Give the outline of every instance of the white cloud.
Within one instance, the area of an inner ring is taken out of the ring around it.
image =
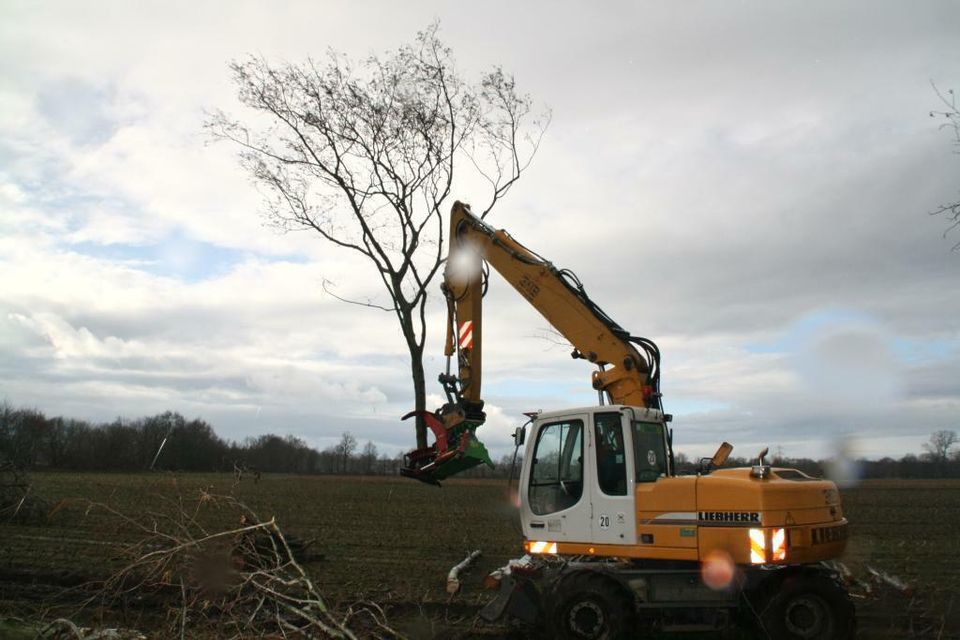
[[[913,448],[956,416],[960,298],[954,295],[957,259],[928,210],[958,194],[949,143],[925,115],[935,102],[927,80],[956,85],[960,48],[950,26],[957,8],[845,5],[828,19],[803,5],[770,6],[757,13],[706,2],[676,13],[656,4],[627,5],[604,11],[513,6],[508,24],[497,9],[425,3],[412,7],[323,7],[307,2],[274,7],[241,2],[229,5],[157,4],[94,6],[60,3],[3,8],[0,51],[10,62],[0,85],[0,360],[0,388],[10,401],[96,418],[177,409],[203,415],[232,438],[276,427],[322,442],[348,428],[386,448],[412,443],[412,428],[397,421],[412,403],[404,347],[392,315],[339,303],[321,289],[326,280],[345,298],[383,300],[366,264],[305,234],[280,235],[262,226],[259,197],[226,145],[206,146],[201,126],[205,107],[237,111],[225,63],[248,52],[296,61],[332,46],[358,56],[406,42],[436,15],[468,72],[500,63],[517,73],[520,86],[553,107],[554,122],[532,169],[490,219],[557,264],[577,270],[594,298],[625,327],[662,344],[667,409],[676,406],[678,443],[708,454],[720,439],[741,439],[744,447],[781,443],[788,454],[824,451],[836,432],[868,434],[871,455]],[[546,323],[494,275],[486,305],[485,383],[489,419],[480,434],[496,453],[506,453],[521,411],[592,403],[588,367],[537,336]],[[803,317],[843,308],[873,319],[871,324],[840,324],[797,343],[782,342]],[[428,391],[438,391],[444,311],[436,296],[430,311]],[[457,197],[480,203],[479,185],[464,182]],[[935,345],[907,358],[900,343]]]

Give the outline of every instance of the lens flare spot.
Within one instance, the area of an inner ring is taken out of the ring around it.
[[[447,259],[446,276],[449,283],[456,287],[463,287],[480,276],[482,265],[479,252],[469,243],[464,243],[452,249]]]
[[[701,569],[702,580],[705,585],[714,590],[719,590],[727,588],[732,584],[736,571],[736,567],[733,559],[730,554],[725,551],[717,549],[709,552],[702,562]]]

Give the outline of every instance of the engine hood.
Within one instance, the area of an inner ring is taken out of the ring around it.
[[[788,526],[841,521],[843,517],[839,491],[832,481],[813,478],[793,469],[773,468],[766,478],[753,477],[749,468],[720,469],[699,478],[697,484],[697,498],[698,520],[703,524],[738,524],[755,523],[764,526]]]

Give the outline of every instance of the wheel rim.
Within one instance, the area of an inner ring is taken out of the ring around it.
[[[821,598],[811,594],[805,594],[791,600],[785,610],[785,625],[788,631],[797,638],[810,639],[823,637],[831,625],[831,620],[829,608]]]
[[[591,639],[600,638],[605,622],[604,614],[602,609],[597,603],[587,600],[578,602],[571,607],[568,616],[569,629],[581,637]]]

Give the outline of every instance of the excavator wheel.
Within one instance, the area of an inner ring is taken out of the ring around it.
[[[856,636],[856,621],[854,607],[847,594],[832,578],[822,575],[800,573],[785,578],[760,610],[760,620],[763,626],[760,636],[780,640],[850,640]]]
[[[633,600],[623,587],[611,579],[592,571],[581,571],[562,580],[553,595],[548,618],[551,628],[551,637],[567,640],[618,640],[631,637],[635,623]]]

